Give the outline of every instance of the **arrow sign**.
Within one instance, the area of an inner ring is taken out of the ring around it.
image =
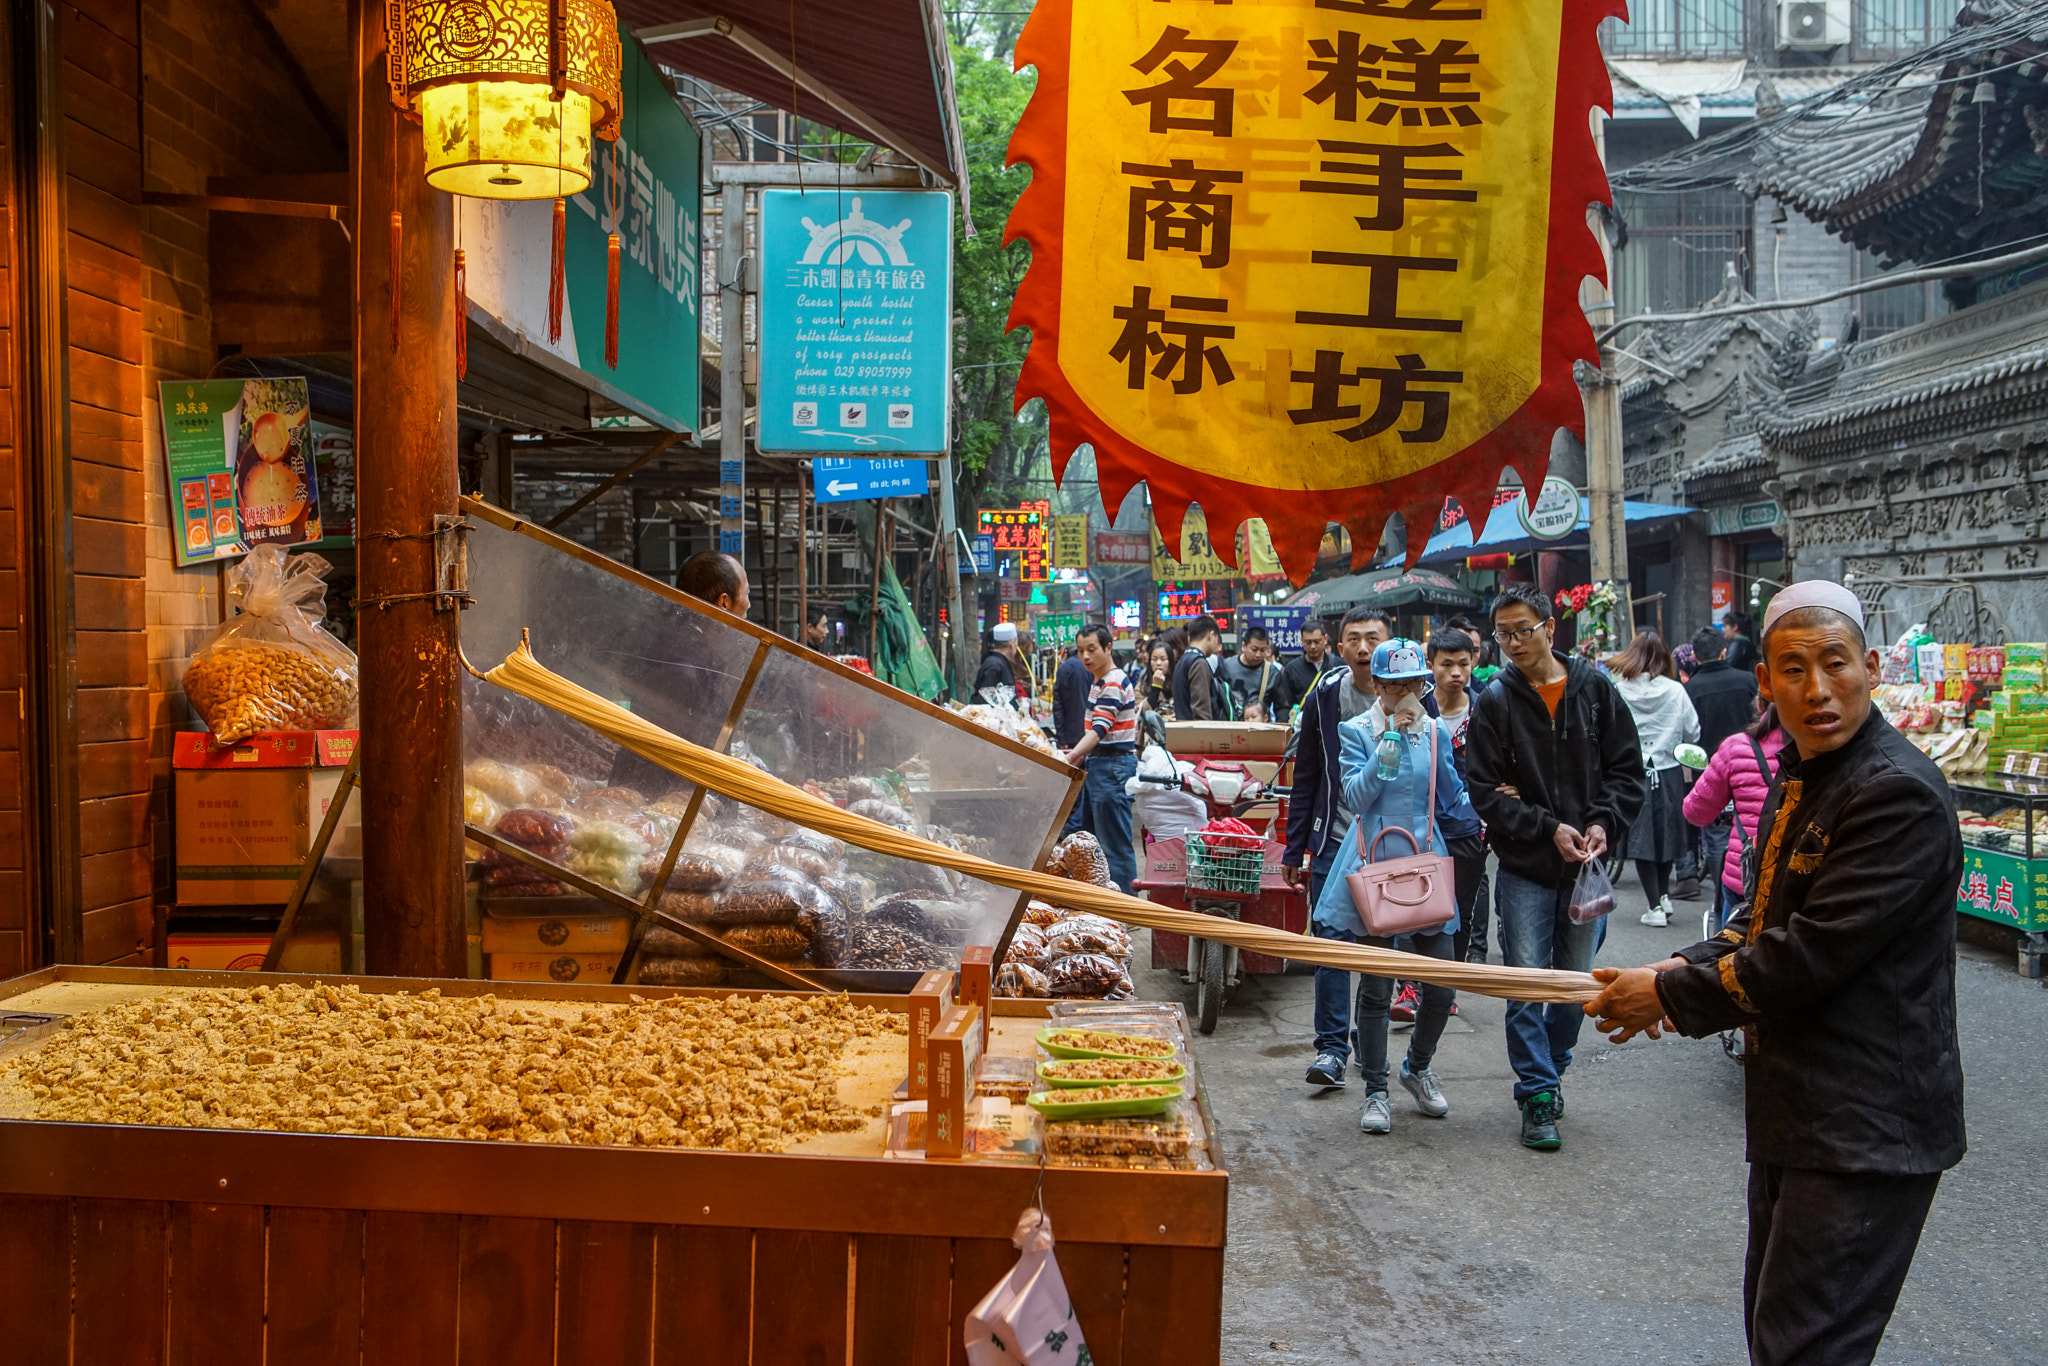
[[[888,459],[837,459],[823,457],[812,460],[814,497],[819,503],[840,502],[922,495],[928,490],[927,462],[920,460]]]

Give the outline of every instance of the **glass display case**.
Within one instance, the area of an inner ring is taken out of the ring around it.
[[[472,677],[465,691],[465,817],[478,857],[486,952],[496,942],[550,979],[716,985],[746,970],[788,985],[901,990],[924,968],[955,967],[966,945],[1004,946],[1025,901],[1016,892],[915,862],[850,847],[692,785],[550,709]],[[1077,793],[1080,771],[689,597],[487,505],[465,500],[472,607],[462,616],[463,650],[473,668],[490,669],[526,638],[545,667],[686,739],[721,750],[857,813],[1015,868],[1040,866]]]
[[[1964,875],[1957,894],[1958,912],[2016,929],[2022,933],[2021,967],[2031,977],[2042,977],[2048,954],[2048,779],[2013,774],[1991,774],[1952,784],[1964,846]]]

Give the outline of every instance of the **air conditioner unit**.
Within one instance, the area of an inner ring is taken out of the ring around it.
[[[1778,46],[1782,49],[1827,49],[1848,44],[1851,36],[1851,0],[1780,0]]]

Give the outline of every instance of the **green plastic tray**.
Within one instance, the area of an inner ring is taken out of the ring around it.
[[[1177,1060],[1160,1060],[1159,1075],[1145,1078],[1101,1079],[1067,1078],[1045,1071],[1046,1064],[1040,1063],[1038,1074],[1043,1083],[1056,1089],[1080,1089],[1122,1084],[1139,1085],[1154,1084],[1163,1085],[1180,1083],[1186,1078],[1186,1070]]]
[[[1168,1094],[1152,1099],[1112,1101],[1092,1101],[1082,1098],[1087,1092],[1074,1093],[1077,1097],[1069,1099],[1066,1092],[1034,1092],[1026,1102],[1049,1122],[1078,1121],[1149,1116],[1167,1112],[1182,1095],[1182,1088],[1176,1084],[1164,1087]]]
[[[1118,1053],[1078,1049],[1052,1042],[1052,1036],[1068,1030],[1048,1027],[1037,1032],[1035,1036],[1037,1043],[1056,1059],[1085,1059],[1108,1058],[1133,1059],[1143,1061],[1164,1062],[1169,1060],[1150,1055]]]

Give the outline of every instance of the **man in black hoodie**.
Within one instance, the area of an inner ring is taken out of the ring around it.
[[[1647,786],[1636,727],[1629,709],[1607,678],[1587,662],[1555,652],[1549,602],[1533,584],[1510,584],[1493,604],[1493,635],[1508,661],[1493,683],[1473,701],[1465,753],[1468,789],[1501,866],[1494,896],[1506,961],[1511,966],[1586,971],[1593,961],[1596,924],[1573,924],[1566,912],[1582,865],[1615,847],[1645,802]],[[1560,1148],[1561,1081],[1584,1018],[1577,1006],[1509,1002],[1505,1019],[1524,1145],[1544,1151]]]

